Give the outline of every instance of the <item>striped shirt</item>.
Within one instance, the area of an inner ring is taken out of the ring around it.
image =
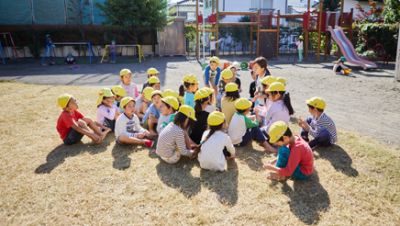
[[[180,152],[180,154],[186,156],[190,156],[192,152],[190,151],[192,150],[187,149],[185,141],[185,134],[184,130],[175,124],[173,123],[169,123],[161,132],[159,135],[156,150],[156,152],[160,157],[165,158],[170,158],[174,156],[175,152]]]
[[[326,129],[329,132],[330,136],[330,140],[333,145],[337,140],[337,135],[335,123],[333,121],[329,116],[324,113],[322,113],[319,118],[315,118],[313,117],[311,122],[310,125],[310,129],[309,134],[314,137],[318,137],[322,129]]]

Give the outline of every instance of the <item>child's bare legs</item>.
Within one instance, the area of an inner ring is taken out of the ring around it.
[[[89,126],[94,132],[94,133],[100,137],[100,142],[105,139],[106,135],[112,130],[110,128],[106,128],[106,126],[104,131],[101,131],[100,127],[92,120],[88,118],[83,118],[82,121],[84,121],[88,127]]]
[[[283,181],[287,179],[286,177],[282,176],[281,177],[278,173],[274,172],[269,172],[269,176],[268,174],[267,179],[279,181]]]
[[[144,145],[146,141],[145,139],[141,139],[134,137],[129,137],[125,135],[122,135],[118,137],[118,141],[121,143],[125,144],[129,144]]]
[[[81,129],[85,131],[87,136],[92,139],[93,142],[96,143],[100,143],[101,141],[101,137],[88,128],[88,127],[85,121],[81,120],[77,121],[77,126]]]
[[[263,146],[265,151],[269,153],[276,154],[277,152],[277,150],[266,141],[265,140],[262,144],[261,142],[261,146]]]
[[[157,132],[156,131],[155,126],[158,122],[158,119],[151,115],[150,115],[148,119],[148,123],[149,131],[151,136],[157,136]]]

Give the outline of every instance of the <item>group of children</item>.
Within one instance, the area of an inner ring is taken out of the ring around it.
[[[120,74],[121,84],[110,88],[104,88],[99,91],[97,102],[97,113],[96,122],[85,117],[79,111],[76,99],[67,93],[58,97],[58,104],[63,110],[57,122],[57,130],[66,145],[78,143],[85,134],[96,143],[101,143],[109,132],[114,132],[116,141],[121,144],[130,144],[143,145],[150,148],[155,148],[155,153],[164,161],[171,164],[178,162],[182,156],[198,159],[201,168],[210,170],[223,171],[227,168],[227,160],[235,158],[235,147],[245,146],[255,140],[268,153],[277,154],[277,160],[263,166],[270,171],[269,179],[282,180],[291,177],[295,179],[306,179],[313,173],[313,156],[311,148],[318,146],[329,146],[337,141],[335,124],[324,112],[326,104],[322,98],[314,97],[306,101],[311,116],[305,120],[299,119],[299,125],[302,129],[300,136],[293,135],[288,125],[289,120],[294,111],[290,101],[290,95],[286,88],[286,79],[272,76],[267,68],[267,60],[263,57],[258,57],[250,65],[253,82],[250,86],[250,99],[241,97],[241,83],[237,72],[240,68],[237,62],[222,70],[219,66],[220,62],[217,57],[211,57],[209,64],[204,71],[204,87],[200,89],[197,76],[190,74],[183,76],[182,84],[178,92],[170,89],[160,90],[159,71],[153,67],[147,70],[148,79],[141,91],[132,81],[132,72],[128,69],[121,69]]]

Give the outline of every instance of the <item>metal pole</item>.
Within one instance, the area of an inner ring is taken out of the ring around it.
[[[205,10],[205,5],[203,1],[203,16],[202,20],[203,18],[202,25],[202,37],[203,43],[202,41],[203,47],[202,45],[203,58],[202,62],[204,65],[205,61],[205,14],[204,16]]]
[[[395,77],[395,81],[396,79],[399,83],[400,81],[400,25],[399,27],[399,31],[397,47],[397,53],[396,62]]]
[[[199,23],[198,19],[199,13],[199,0],[196,0],[196,48],[195,53],[196,51],[195,55],[196,53],[196,59],[199,60]],[[204,3],[203,4],[204,6]]]

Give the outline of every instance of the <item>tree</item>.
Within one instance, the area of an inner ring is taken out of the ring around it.
[[[136,44],[137,43],[138,37],[139,32],[143,30],[150,29],[162,29],[167,23],[167,0],[109,0],[102,4],[98,4],[98,6],[104,13],[108,20],[107,23],[112,25],[119,26],[126,30]]]
[[[340,0],[324,0],[323,3],[323,7],[329,11],[335,11],[339,9],[340,5]]]
[[[396,23],[400,21],[400,1],[398,0],[385,0],[385,4],[383,13],[384,17],[384,22],[389,24]]]

